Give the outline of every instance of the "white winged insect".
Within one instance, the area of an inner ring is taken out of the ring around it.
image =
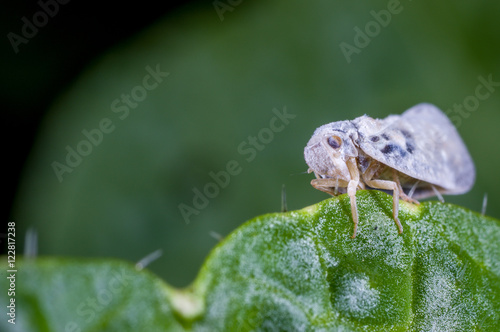
[[[353,238],[357,235],[358,215],[356,201],[356,190],[361,189],[391,190],[393,194],[393,218],[401,234],[403,229],[398,218],[399,198],[419,205],[418,199],[443,194],[461,194],[470,190],[475,180],[475,167],[467,149],[455,128],[443,112],[433,105],[423,103],[415,106],[400,115],[391,115],[384,119],[374,119],[365,115],[350,121],[339,121],[330,123],[317,128],[304,150],[305,160],[309,167],[308,173],[313,172],[317,178],[310,182],[314,188],[335,196],[347,192],[350,198],[352,216],[354,224]]]

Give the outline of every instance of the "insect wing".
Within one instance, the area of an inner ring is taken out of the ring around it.
[[[392,115],[382,120],[376,120],[365,116],[352,121],[358,128],[359,137],[358,142],[361,149],[370,157],[413,178],[441,187],[443,193],[456,194],[467,192],[472,186],[475,180],[475,170],[473,162],[466,147],[455,128],[443,112],[433,105],[429,104],[419,104],[406,111],[400,116]],[[433,196],[428,193],[420,196]]]

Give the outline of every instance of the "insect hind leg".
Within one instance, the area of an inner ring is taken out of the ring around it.
[[[408,195],[405,193],[401,185],[397,171],[393,169],[393,178],[397,185],[399,190],[399,194],[401,198],[402,199],[407,202],[418,205],[421,203],[417,200],[412,198],[413,192],[415,190],[417,183],[418,185],[418,180],[415,184],[411,189]]]
[[[399,202],[400,192],[399,187],[397,182],[386,180],[372,180],[364,179],[365,183],[369,186],[375,189],[392,190],[393,192],[393,218],[398,228],[400,234],[404,231],[398,217],[399,207]]]

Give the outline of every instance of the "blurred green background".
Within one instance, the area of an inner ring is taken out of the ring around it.
[[[175,286],[185,286],[192,281],[209,251],[217,244],[218,236],[225,236],[245,221],[259,215],[280,210],[282,184],[286,186],[288,209],[298,209],[325,199],[329,196],[312,188],[302,150],[316,127],[329,122],[354,118],[365,114],[381,118],[403,111],[420,102],[433,103],[453,117],[476,163],[477,179],[475,187],[466,195],[444,197],[448,201],[480,212],[484,193],[489,196],[488,215],[500,218],[498,167],[500,87],[480,88],[482,99],[474,97],[482,78],[500,83],[499,2],[489,1],[459,3],[452,1],[375,1],[359,3],[326,1],[310,2],[294,0],[246,1],[220,0],[173,8],[165,17],[136,28],[136,32],[95,55],[71,84],[57,88],[59,95],[52,101],[37,130],[33,146],[23,171],[9,219],[16,221],[19,235],[32,225],[38,231],[40,255],[103,257],[116,257],[135,262],[154,250],[163,249],[163,256],[148,267]],[[215,182],[209,173],[222,173],[232,159],[238,163],[240,173],[230,176],[228,185],[218,189],[187,223],[179,208],[180,204],[193,207],[194,193]],[[53,168],[54,161],[65,164],[69,148],[88,152],[71,172],[63,173],[60,182]],[[292,116],[279,132],[270,132],[270,120],[285,109]],[[64,60],[36,75],[43,86],[42,76],[65,67]],[[156,81],[145,77],[157,69],[167,73]],[[13,92],[20,103],[31,97],[19,90]],[[89,145],[83,130],[92,132],[97,143]],[[28,44],[20,46],[19,58],[30,52]],[[103,119],[109,133],[96,134]],[[460,114],[453,107],[469,102]],[[65,15],[62,10],[52,21]]]

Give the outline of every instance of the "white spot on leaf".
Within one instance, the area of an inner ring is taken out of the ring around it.
[[[370,315],[380,302],[380,292],[370,286],[368,277],[350,273],[343,276],[340,281],[340,284],[334,297],[334,304],[338,310],[348,316],[356,318],[364,318]]]

